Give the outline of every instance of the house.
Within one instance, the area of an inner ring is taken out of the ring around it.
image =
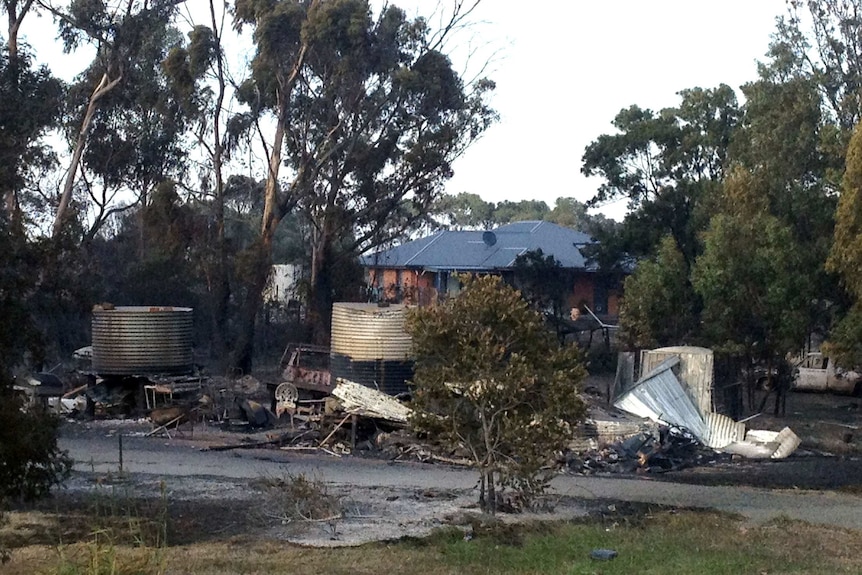
[[[617,316],[622,278],[602,273],[587,262],[582,251],[583,247],[595,241],[587,234],[544,221],[522,221],[504,225],[490,231],[443,231],[362,257],[362,264],[365,269],[368,286],[377,292],[380,299],[412,302],[424,304],[443,294],[454,295],[460,288],[456,275],[464,272],[498,274],[511,283],[516,258],[520,255],[540,249],[544,255],[553,255],[571,279],[571,290],[567,297],[568,306],[574,308],[588,307],[597,314],[605,316]]]

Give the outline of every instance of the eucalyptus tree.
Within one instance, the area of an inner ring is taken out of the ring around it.
[[[553,209],[546,215],[544,219],[559,225],[587,233],[591,233],[596,227],[608,221],[604,215],[600,214],[593,215],[588,213],[587,205],[573,197],[558,197],[555,202]]]
[[[7,35],[6,39],[8,56],[13,62],[19,54],[19,35],[24,19],[30,12],[33,7],[34,0],[4,0],[0,6],[7,16]]]
[[[635,271],[625,279],[624,288],[625,297],[620,312],[620,338],[624,345],[631,349],[638,349],[676,345],[681,342],[692,341],[697,334],[698,315],[698,301],[690,280],[690,269],[672,237],[668,235],[662,239],[655,256],[641,261]]]
[[[762,188],[769,183],[765,174],[736,168],[724,184],[724,194],[719,212],[714,215],[704,236],[704,251],[698,258],[692,271],[692,284],[703,301],[703,336],[708,344],[726,353],[764,361],[772,366],[788,353],[797,351],[806,334],[809,323],[807,307],[813,292],[809,276],[801,273],[802,251],[789,226],[769,211],[768,198]]]
[[[230,160],[232,145],[226,134],[225,124],[227,120],[226,106],[229,96],[230,72],[227,68],[224,41],[228,11],[226,5],[217,8],[214,0],[209,0],[208,24],[196,24],[188,33],[188,42],[174,44],[163,63],[170,89],[183,111],[187,114],[198,149],[203,152],[203,167],[201,171],[201,188],[203,203],[211,212],[213,236],[200,245],[200,265],[207,279],[206,283],[210,298],[210,313],[213,356],[226,361],[230,302],[231,298],[230,269],[231,249],[227,238],[226,217],[226,165]]]
[[[844,133],[846,145],[853,127],[862,119],[862,96],[859,91],[862,86],[862,37],[859,33],[859,18],[862,13],[862,0],[794,0],[787,2],[787,13],[777,20],[777,28],[768,52],[768,61],[761,66],[761,77],[783,82],[791,78],[804,78],[813,81],[819,92],[829,122],[834,124]]]
[[[0,100],[3,104],[0,108],[0,125],[4,126],[3,135],[0,142],[0,194],[6,215],[15,226],[22,223],[20,198],[19,194],[28,175],[47,168],[52,156],[48,148],[39,143],[41,136],[55,124],[61,110],[60,99],[63,84],[55,79],[46,67],[34,67],[27,45],[22,46],[19,41],[20,30],[26,16],[34,10],[34,0],[4,0],[0,5],[0,12],[6,13],[7,33],[0,68],[2,82]]]
[[[837,131],[823,111],[816,84],[809,78],[795,77],[780,81],[761,78],[742,87],[746,100],[745,112],[731,148],[733,162],[757,175],[758,193],[762,194],[766,210],[788,228],[798,249],[798,268],[795,273],[806,279],[810,290],[810,299],[806,305],[810,331],[826,334],[836,312],[841,313],[838,305],[844,298],[834,274],[827,273],[824,267],[832,241],[834,215],[844,156]]]
[[[494,209],[493,216],[495,221],[498,225],[510,223],[518,221],[537,220],[543,220],[549,215],[550,209],[546,202],[539,200],[524,200],[516,201],[504,200],[496,204]]]
[[[734,91],[725,84],[713,89],[694,88],[680,92],[681,102],[677,108],[666,108],[657,113],[634,105],[621,111],[612,122],[618,133],[599,136],[584,152],[582,172],[588,176],[600,176],[603,180],[596,195],[587,204],[592,207],[620,199],[627,199],[630,213],[624,224],[624,251],[635,256],[650,255],[665,235],[670,234],[686,261],[691,265],[698,252],[697,234],[705,227],[708,220],[704,207],[724,175],[731,138],[740,118],[740,111]]]
[[[478,194],[463,192],[456,195],[443,195],[438,198],[430,209],[428,215],[432,228],[439,228],[459,230],[468,229],[489,229],[497,223],[494,216],[496,205],[492,202],[484,201]]]
[[[36,188],[35,183],[43,173],[53,167],[54,157],[42,137],[57,124],[62,108],[64,85],[45,67],[34,68],[30,56],[26,51],[20,49],[13,58],[5,51],[0,54],[0,143],[0,195],[3,199],[3,219],[7,225],[13,226],[23,233],[22,195]]]
[[[326,339],[333,287],[330,275],[339,262],[390,240],[421,219],[442,191],[442,184],[452,173],[451,163],[486,129],[495,116],[485,103],[485,95],[494,85],[485,79],[466,85],[439,47],[464,15],[456,11],[443,31],[432,31],[424,19],[409,20],[401,10],[388,4],[376,18],[365,0],[333,0],[305,2],[237,2],[237,25],[253,24],[257,51],[252,64],[252,77],[240,87],[239,96],[249,107],[245,125],[258,126],[258,118],[266,112],[275,120],[275,136],[267,145],[269,165],[256,268],[247,295],[246,333],[250,333],[269,265],[274,229],[287,213],[297,208],[311,228],[311,271],[310,312],[317,339]],[[278,176],[282,159],[290,168],[290,183],[282,186]],[[249,345],[238,347],[239,357],[249,357]]]
[[[92,237],[108,216],[118,208],[110,206],[121,186],[128,187],[145,202],[148,189],[175,171],[183,155],[176,145],[176,138],[182,129],[179,108],[167,94],[160,64],[175,33],[170,26],[179,0],[157,0],[150,2],[135,0],[121,0],[116,4],[73,0],[65,9],[44,3],[58,21],[65,49],[71,51],[87,43],[95,49],[94,59],[70,90],[70,122],[71,158],[52,227],[53,237],[60,235],[68,218],[82,161],[99,181],[100,190],[95,192],[92,180],[81,178],[96,208],[95,222],[87,235]]]
[[[843,179],[842,190],[836,213],[836,220],[833,243],[827,264],[829,269],[839,275],[846,290],[851,294],[853,304],[849,311],[835,326],[828,343],[828,350],[833,357],[845,365],[854,366],[862,366],[862,302],[862,280],[858,271],[862,268],[862,128],[857,126],[851,139],[847,154],[847,169]]]

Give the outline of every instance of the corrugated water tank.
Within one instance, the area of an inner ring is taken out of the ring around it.
[[[408,391],[407,381],[412,378],[414,365],[411,355],[412,340],[405,330],[406,306],[400,304],[381,307],[377,304],[351,303],[338,302],[333,305],[330,367],[332,375],[391,394],[396,394]]]
[[[93,309],[92,328],[92,365],[95,372],[104,375],[187,374],[193,370],[192,346],[193,340],[193,308],[174,307],[120,306],[109,308],[97,307]]]

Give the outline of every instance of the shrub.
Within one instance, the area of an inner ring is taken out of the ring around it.
[[[462,294],[438,306],[412,310],[407,321],[416,356],[414,426],[419,431],[434,435],[448,445],[465,449],[480,472],[480,503],[485,511],[495,512],[503,490],[509,488],[516,494],[518,503],[528,506],[544,489],[551,478],[546,467],[554,451],[563,447],[572,436],[574,426],[584,415],[584,406],[578,394],[578,387],[586,374],[580,353],[575,347],[563,347],[544,327],[540,314],[530,309],[518,292],[493,276],[473,278],[465,276]]]

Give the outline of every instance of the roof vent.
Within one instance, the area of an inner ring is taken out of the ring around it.
[[[497,240],[496,235],[491,231],[484,231],[482,237],[482,239],[485,244],[490,247],[495,245]]]

